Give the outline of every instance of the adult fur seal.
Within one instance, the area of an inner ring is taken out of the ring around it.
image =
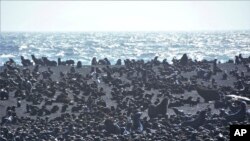
[[[199,95],[204,98],[205,102],[216,100],[219,100],[220,98],[220,96],[218,90],[214,89],[211,89],[200,86],[197,86],[196,89]]]
[[[164,115],[162,116],[166,115],[168,107],[169,101],[169,99],[168,98],[164,98],[160,104],[156,106],[152,105],[151,104],[148,110],[148,115],[150,118],[154,118],[159,116],[160,115]]]

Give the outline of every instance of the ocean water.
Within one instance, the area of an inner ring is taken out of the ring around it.
[[[148,60],[152,59],[156,56],[158,56],[160,61],[166,58],[170,63],[173,57],[180,58],[186,52],[190,58],[200,60],[204,59],[211,60],[216,58],[222,62],[226,61],[241,53],[247,58],[250,54],[250,31],[231,31],[223,32],[95,32],[73,33],[17,33],[13,32],[7,33],[1,33],[0,40],[0,65],[10,58],[12,58],[18,63],[20,63],[20,56],[31,59],[31,54],[34,54],[38,57],[46,56],[50,59],[57,60],[60,56],[62,60],[71,59],[83,61],[83,64],[89,65],[93,57],[97,57],[97,59],[102,59],[106,57],[113,63],[115,63],[117,59],[141,59]]]

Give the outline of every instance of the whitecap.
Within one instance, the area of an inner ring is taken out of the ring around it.
[[[14,58],[15,56],[11,54],[2,54],[1,56],[0,54],[0,58]]]
[[[27,49],[29,47],[26,45],[21,45],[19,48],[20,51],[24,49]]]
[[[61,56],[62,58],[65,54],[65,52],[64,51],[60,51],[60,52],[55,55],[57,56]]]

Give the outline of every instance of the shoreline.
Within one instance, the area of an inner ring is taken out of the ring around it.
[[[205,62],[203,61],[208,62],[213,62],[215,58],[216,59],[218,60],[216,61],[220,64],[227,63],[233,61],[234,61],[235,57],[236,56],[232,57],[228,58],[230,59],[225,60],[221,59],[223,60],[219,60],[216,57],[212,59],[213,58],[209,59],[199,59],[191,58],[192,57],[188,58],[192,60],[192,61]],[[136,61],[140,60],[144,60],[145,62],[149,62],[155,58],[155,57],[159,57],[157,55],[156,56],[151,58],[145,59],[132,59],[130,58],[122,59],[122,65],[124,65],[124,60],[128,59],[131,60],[136,60]],[[173,64],[172,60],[175,59],[179,60],[180,58],[181,60],[181,55],[179,55],[179,57],[174,56],[169,60],[166,61],[170,64]],[[3,63],[0,66],[1,67],[5,66],[4,65],[4,63],[10,59],[13,59],[13,57],[7,57],[9,58],[8,59],[6,57],[5,61],[0,62],[1,63]],[[30,60],[31,60],[34,67],[35,64],[31,57],[26,58]],[[16,64],[16,65],[21,67],[23,63],[19,62],[17,63]],[[84,62],[80,59],[78,60],[76,59],[71,59],[69,60],[74,60],[75,62],[79,61]],[[91,66],[91,63],[87,64],[82,64],[82,66]],[[116,60],[111,63],[111,65],[114,65],[119,58],[116,59]],[[168,58],[160,58],[162,59],[157,59],[162,62],[164,60]],[[54,59],[50,59],[50,57],[45,57],[51,60],[52,60]],[[53,61],[57,61],[57,59],[56,59]],[[247,55],[243,55],[246,56],[248,57]],[[101,58],[98,59],[102,60]],[[60,57],[59,57],[57,58],[62,58]],[[106,57],[105,57],[103,58],[108,58]],[[90,60],[89,62],[91,62]],[[250,54],[249,56],[250,57]]]

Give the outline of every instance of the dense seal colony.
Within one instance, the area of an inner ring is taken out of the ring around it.
[[[149,141],[161,140],[182,141],[186,140],[195,141],[224,141],[229,140],[229,125],[234,124],[249,124],[249,101],[250,94],[249,90],[250,82],[250,58],[245,58],[239,55],[225,63],[221,63],[216,60],[210,61],[205,60],[199,61],[189,59],[186,53],[179,59],[174,58],[171,65],[167,60],[159,61],[157,57],[149,61],[128,59],[124,60],[118,59],[115,65],[111,65],[110,61],[106,58],[99,60],[94,57],[90,66],[85,66],[79,61],[58,59],[57,62],[46,57],[38,58],[32,54],[31,59],[21,57],[22,66],[17,65],[13,59],[9,59],[0,69],[0,108],[1,112],[0,141],[5,141],[9,140],[18,141],[79,141],[83,140],[90,141],[122,140],[120,141],[133,140],[138,141],[142,140]]]

